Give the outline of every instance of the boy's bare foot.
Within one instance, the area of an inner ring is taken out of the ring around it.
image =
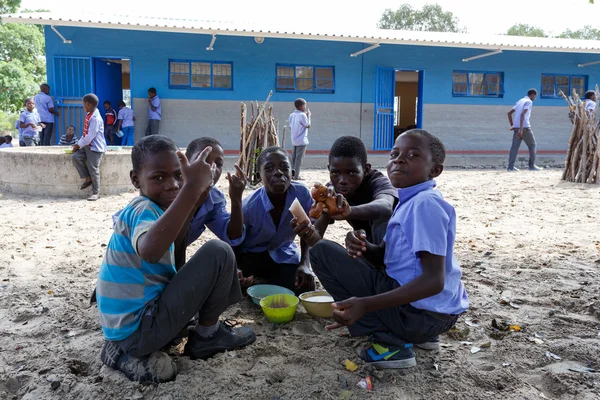
[[[87,188],[92,185],[92,180],[90,179],[86,179],[82,185],[81,184],[80,190],[83,190]]]

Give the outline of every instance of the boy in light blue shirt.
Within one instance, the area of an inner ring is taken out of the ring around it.
[[[469,302],[461,277],[462,273],[453,251],[456,233],[456,216],[454,208],[444,200],[433,179],[442,174],[445,150],[441,141],[426,131],[415,129],[398,136],[391,153],[387,169],[391,184],[398,189],[399,202],[389,222],[383,244],[375,245],[366,240],[365,232],[361,230],[348,233],[345,249],[335,243],[320,239],[315,230],[305,223],[300,224],[292,223],[296,230],[312,247],[310,254],[312,268],[323,285],[336,301],[333,306],[335,323],[327,328],[332,329],[347,326],[352,336],[371,336],[373,341],[361,354],[362,359],[378,368],[408,368],[416,365],[412,344],[427,350],[438,349],[439,335],[453,327],[459,315],[468,310]]]
[[[160,98],[158,97],[157,92],[155,88],[148,89],[149,118],[145,136],[159,134],[159,128],[160,122],[162,118],[162,111]]]

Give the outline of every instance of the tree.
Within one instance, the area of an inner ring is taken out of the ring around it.
[[[545,33],[543,29],[525,24],[516,24],[509,28],[506,35],[513,36],[537,37],[548,37],[546,33]]]
[[[0,14],[2,14],[13,13],[17,11],[20,5],[21,1],[22,0],[0,0]]]
[[[441,6],[428,4],[421,9],[415,9],[409,4],[403,4],[395,11],[387,8],[382,15],[377,28],[386,29],[406,30],[415,31],[452,32],[464,32],[464,29],[459,28],[459,20],[450,12],[444,11]]]
[[[574,31],[568,29],[562,33],[557,37],[561,38],[577,39],[590,40],[600,40],[600,30],[590,27],[592,26],[587,25],[582,29]]]

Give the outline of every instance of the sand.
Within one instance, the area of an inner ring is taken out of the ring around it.
[[[247,299],[227,311],[226,316],[254,328],[258,336],[256,343],[246,349],[223,354],[206,361],[194,361],[182,356],[173,357],[180,371],[175,382],[158,385],[139,385],[102,366],[97,356],[103,341],[96,308],[87,305],[111,231],[111,214],[127,204],[135,193],[102,198],[94,204],[78,199],[47,199],[8,195],[0,198],[2,212],[0,266],[0,399],[348,399],[386,399],[409,398],[482,399],[493,398],[518,399],[600,399],[600,375],[587,368],[600,369],[599,233],[598,214],[600,187],[559,183],[560,171],[551,169],[540,173],[471,170],[444,172],[438,182],[446,198],[456,207],[458,222],[456,254],[461,263],[472,307],[457,323],[457,331],[442,336],[442,349],[438,352],[417,351],[417,368],[393,372],[375,372],[366,367],[357,355],[364,341],[324,330],[327,320],[309,317],[300,306],[294,321],[281,327],[267,323],[260,310]],[[329,232],[329,238],[342,242],[348,225],[338,222]],[[370,393],[356,386],[359,380],[369,373],[374,379],[374,390]],[[518,325],[521,331],[505,333],[492,330],[494,318],[499,326]],[[306,171],[308,182],[325,180],[327,175],[322,171]],[[356,372],[347,371],[342,362],[348,358],[360,366]],[[206,233],[201,241],[214,237]]]

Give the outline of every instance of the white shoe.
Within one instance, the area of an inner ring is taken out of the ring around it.
[[[99,195],[98,194],[94,194],[92,195],[86,200],[91,201],[97,201],[99,199]]]

